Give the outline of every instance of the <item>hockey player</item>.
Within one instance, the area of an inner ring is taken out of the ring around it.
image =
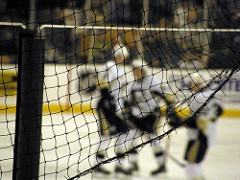
[[[184,157],[187,162],[185,170],[187,176],[189,180],[204,180],[203,172],[202,168],[202,164],[210,146],[213,146],[216,134],[216,125],[218,117],[222,114],[222,108],[220,100],[215,97],[211,99],[207,105],[187,123],[188,130],[187,131],[188,136],[188,140],[185,153],[185,157]],[[194,93],[197,93],[191,101],[189,107],[193,115],[206,101],[214,93],[214,88],[207,87],[206,81],[210,81],[211,77],[205,73],[205,74],[201,76],[197,73],[194,73],[191,77],[193,81],[191,84],[191,88]]]
[[[113,55],[114,59],[107,62],[104,67],[99,74],[98,78],[98,82],[102,96],[101,97],[97,104],[97,108],[100,131],[101,138],[100,145],[98,150],[96,159],[98,163],[104,160],[106,156],[106,151],[108,146],[111,139],[111,136],[126,132],[128,128],[124,121],[123,108],[123,99],[121,93],[121,87],[125,84],[124,63],[126,59],[129,55],[127,48],[121,44],[118,40],[114,39],[113,42]],[[106,175],[111,173],[102,167],[98,167],[94,171]],[[116,171],[128,174],[130,173],[121,168],[120,164],[116,166]],[[118,154],[122,153],[121,147],[125,145],[120,143],[116,148],[116,153]]]
[[[133,135],[137,136],[137,132],[141,131],[141,134],[146,133],[150,139],[157,137],[156,130],[157,132],[156,126],[161,116],[158,97],[166,103],[164,104],[171,105],[164,95],[163,88],[160,81],[153,75],[147,75],[148,64],[142,59],[140,58],[133,60],[132,65],[133,67],[134,81],[133,81],[127,85],[126,105],[125,109],[126,109],[128,115],[127,117],[130,122],[137,128],[133,129],[129,132],[129,136]],[[166,172],[165,161],[165,155],[163,150],[159,142],[154,141],[152,144],[155,157],[156,157],[158,168],[150,173],[153,175],[161,174]],[[130,152],[129,157],[130,165],[133,171],[138,170],[137,156],[137,152],[138,151],[134,150]],[[134,147],[134,142],[127,140],[126,142]]]

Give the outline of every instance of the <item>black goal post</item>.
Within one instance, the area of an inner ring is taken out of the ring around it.
[[[13,180],[25,180],[29,179],[33,180],[38,179],[39,173],[40,146],[41,136],[42,112],[43,92],[44,70],[44,45],[43,40],[38,38],[30,31],[30,33],[24,33],[20,34],[19,43],[18,73],[18,82],[17,105],[16,115],[15,138],[14,152],[13,175]]]

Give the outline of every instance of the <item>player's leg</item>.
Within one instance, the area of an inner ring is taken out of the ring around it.
[[[196,180],[194,179],[204,180],[203,172],[202,167],[202,163],[206,154],[208,146],[207,143],[207,138],[201,132],[198,138],[198,139],[193,140],[189,140],[187,146],[184,159],[187,161],[185,169],[186,175],[187,176],[189,180]]]
[[[137,122],[142,119],[140,119],[133,116],[129,110],[129,108],[127,108],[124,112],[125,117],[124,117],[126,124],[127,128],[128,126],[128,131],[121,136],[118,141],[118,142],[122,142],[124,145],[125,150],[129,151],[127,158],[128,158],[127,166],[128,166],[127,170],[131,172],[131,174],[137,175],[138,173],[139,168],[138,161],[138,152],[135,148],[138,144],[139,137],[141,137],[142,130],[139,128],[138,127],[136,122]]]
[[[163,150],[162,143],[159,141],[153,141],[152,143],[152,147],[153,151],[158,167],[150,173],[153,175],[164,174],[166,171],[166,153],[164,148]],[[157,111],[159,110],[157,108],[152,114],[146,117],[145,116],[145,121],[146,125],[143,127],[142,128],[144,131],[149,133],[148,139],[154,139],[158,136],[157,134],[158,126],[160,119],[161,112]]]
[[[203,175],[201,174],[203,174],[202,165],[201,163],[190,163],[190,162],[186,164],[186,168],[185,171],[189,180],[203,180],[205,179]]]
[[[131,175],[132,173],[131,169],[128,166],[127,161],[127,157],[122,155],[123,154],[128,150],[129,137],[128,138],[129,132],[129,128],[126,123],[124,117],[116,113],[115,118],[117,120],[116,123],[116,130],[118,134],[117,139],[115,145],[115,151],[117,156],[119,157],[115,168],[115,172],[118,176],[119,174],[126,175]]]
[[[132,129],[127,133],[126,144],[125,142],[128,151],[130,151],[128,155],[128,159],[129,167],[132,173],[134,173],[136,176],[138,173],[139,168],[138,161],[138,152],[135,148],[138,144],[139,143],[138,140],[140,139],[138,139],[141,135],[139,129],[135,128],[133,129]]]
[[[124,155],[123,154],[127,151],[126,144],[126,134],[120,134],[117,139],[115,146],[116,156],[117,154],[118,158],[115,168],[115,172],[117,176],[120,175],[131,175],[131,170],[127,165],[127,157]]]
[[[154,155],[156,161],[158,166],[157,167],[156,169],[151,172],[151,175],[157,175],[161,174],[166,173],[167,169],[166,171],[166,153],[161,144],[159,141],[153,141],[152,146],[153,151]],[[150,136],[151,140],[152,139],[156,137],[158,136],[154,133],[151,133]]]
[[[131,122],[136,125],[137,129],[142,132],[146,132],[149,134],[148,138],[151,139],[153,139],[157,137],[156,128],[159,121],[160,113],[157,109],[156,111],[151,114],[147,116],[142,118],[138,118],[133,116],[130,116]],[[165,173],[166,172],[165,163],[165,153],[159,141],[154,141],[152,142],[153,152],[158,165],[158,168],[150,173],[153,175],[156,175],[161,173]],[[137,153],[133,151],[132,154],[133,159],[132,161],[133,166],[132,166],[134,169],[134,164],[137,164]]]
[[[133,149],[137,146],[138,142],[137,138],[140,137],[139,131],[135,128],[130,130],[126,133],[120,135],[116,143],[117,151],[118,153],[120,149],[121,150],[127,151],[129,152],[127,156],[123,156],[120,158],[119,159],[117,167],[117,173],[121,173],[127,175],[137,175],[139,169],[138,162],[138,154],[137,149]]]
[[[101,135],[99,139],[99,145],[98,149],[96,153],[96,162],[97,164],[100,163],[105,160],[105,159],[107,155],[107,148],[109,144],[110,140],[110,134],[107,127],[108,127],[106,119],[101,116],[103,115],[100,115],[99,121],[100,133]],[[110,173],[110,171],[101,166],[94,170],[94,172],[103,174],[104,175],[109,175]],[[99,113],[101,113],[100,111]]]
[[[107,149],[110,143],[111,138],[111,134],[115,133],[115,127],[111,125],[109,117],[115,112],[113,112],[110,111],[109,96],[105,93],[100,100],[97,105],[98,124],[99,129],[100,133],[99,147],[98,147],[96,155],[96,162],[97,164],[102,162],[102,161],[106,159],[107,153]],[[95,172],[100,173],[105,175],[109,175],[110,173],[111,172],[101,166],[95,169]]]

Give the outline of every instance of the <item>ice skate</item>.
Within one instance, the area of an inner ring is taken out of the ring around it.
[[[151,173],[152,176],[165,175],[166,175],[167,169],[166,171],[165,165],[161,165],[160,167],[155,170],[154,169]]]
[[[132,171],[131,168],[124,168],[123,166],[117,165],[115,169],[115,173],[117,177],[125,176],[129,176],[132,175]]]
[[[93,171],[95,176],[100,177],[104,177],[112,175],[111,174],[111,172],[103,167],[98,167],[93,170],[95,171]]]

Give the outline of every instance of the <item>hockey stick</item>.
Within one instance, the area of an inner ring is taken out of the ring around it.
[[[165,159],[169,158],[178,165],[183,168],[185,167],[185,164],[172,155],[171,155],[169,151],[170,147],[170,139],[168,139],[166,143],[166,146],[164,152],[166,158]],[[165,162],[166,164],[166,159]]]
[[[185,163],[182,162],[175,157],[169,153],[168,152],[168,157],[174,162],[178,165],[183,168],[186,166]]]

